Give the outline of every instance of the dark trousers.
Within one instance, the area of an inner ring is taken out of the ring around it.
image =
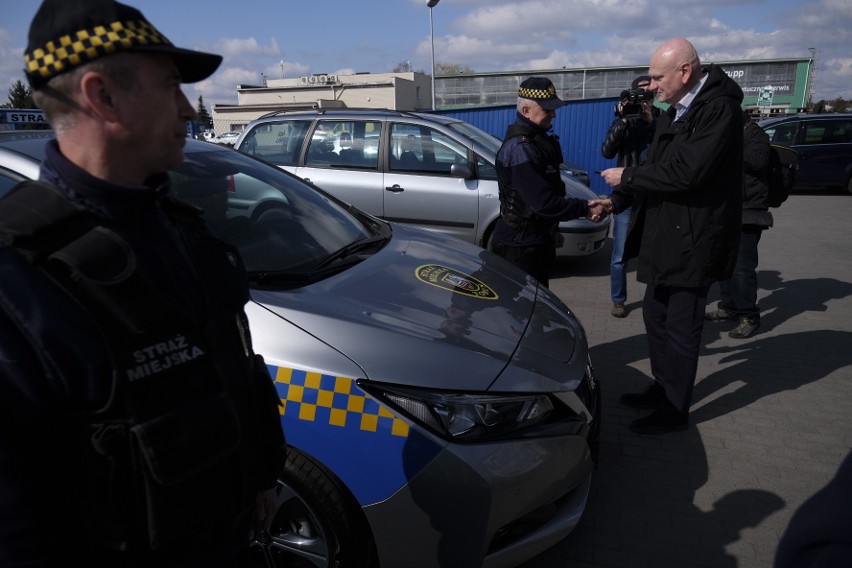
[[[689,288],[657,286],[647,285],[643,304],[643,314],[648,342],[652,374],[659,385],[664,388],[669,401],[679,413],[688,413],[695,381],[704,320],[704,314],[709,286]]]
[[[758,245],[763,229],[754,225],[743,225],[735,270],[730,279],[719,282],[720,296],[719,308],[736,314],[741,318],[746,318],[753,322],[760,322],[760,313],[757,303],[757,287]]]
[[[549,275],[556,256],[554,244],[548,245],[520,247],[507,246],[501,243],[493,243],[491,248],[494,253],[511,262],[535,278],[545,287],[549,287]]]

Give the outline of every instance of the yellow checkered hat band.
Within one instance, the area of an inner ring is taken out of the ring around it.
[[[82,30],[63,36],[25,54],[26,71],[32,84],[42,84],[53,77],[80,65],[106,55],[131,48],[156,45],[172,46],[171,42],[149,23],[143,20],[134,21],[117,21],[109,24]]]
[[[556,96],[556,89],[552,86],[546,89],[534,89],[519,87],[518,93],[520,97],[530,99],[548,99]]]

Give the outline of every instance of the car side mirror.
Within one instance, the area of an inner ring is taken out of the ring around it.
[[[469,179],[473,178],[473,172],[469,166],[465,164],[452,164],[450,170],[450,176],[465,179]]]

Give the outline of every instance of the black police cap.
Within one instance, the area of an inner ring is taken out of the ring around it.
[[[25,73],[33,89],[38,89],[55,76],[102,57],[121,52],[128,51],[165,54],[171,57],[179,71],[182,82],[191,83],[202,80],[213,74],[222,61],[222,56],[176,47],[148,21],[140,11],[130,6],[111,0],[72,1],[68,0],[44,0],[32,21],[29,32],[28,45],[24,55],[26,67]]]
[[[519,97],[532,100],[536,102],[545,109],[553,110],[562,106],[566,103],[559,99],[556,93],[556,89],[551,81],[544,77],[532,77],[523,81],[519,87],[518,92]]]

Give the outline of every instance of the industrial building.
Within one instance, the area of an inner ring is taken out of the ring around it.
[[[238,104],[213,104],[212,116],[216,133],[242,129],[251,120],[272,111],[338,107],[359,108],[386,108],[405,111],[432,111],[431,77],[422,73],[406,72],[400,73],[337,75],[321,74],[289,79],[267,79],[264,85],[241,85],[237,86]],[[436,110],[445,111],[515,105],[518,85],[526,78],[532,75],[549,77],[554,84],[561,98],[570,101],[617,98],[636,76],[647,73],[647,66],[610,67],[490,72],[435,77],[435,94]],[[761,114],[780,114],[803,112],[809,103],[813,79],[813,58],[717,62],[742,88],[745,94],[744,109],[760,109]]]

